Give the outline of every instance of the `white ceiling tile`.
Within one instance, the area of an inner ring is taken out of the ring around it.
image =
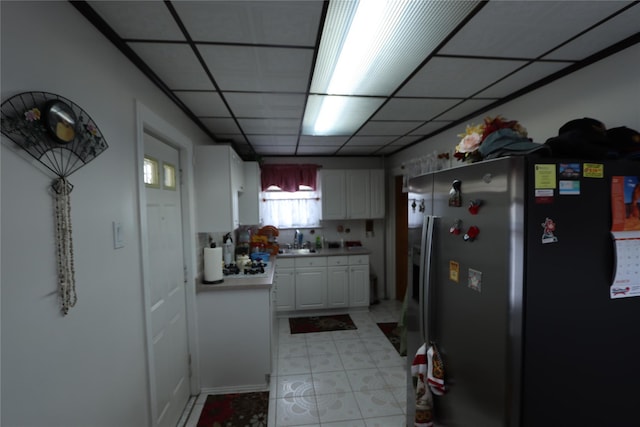
[[[164,3],[157,1],[89,1],[90,6],[124,39],[146,39],[184,41],[185,38],[175,20]]]
[[[300,127],[300,120],[292,119],[237,119],[245,134],[249,135],[253,134],[258,135],[272,134],[277,135],[297,135]]]
[[[401,147],[393,145],[389,145],[378,150],[375,154],[378,155],[389,155],[394,153],[400,149]]]
[[[327,145],[321,146],[322,145],[309,146],[299,145],[297,151],[297,155],[331,155],[335,153],[340,147],[340,145],[336,146],[331,145]]]
[[[388,101],[373,117],[374,120],[405,120],[426,121],[440,114],[444,111],[450,108],[461,101],[460,99],[438,99],[416,98],[394,98]]]
[[[404,146],[415,142],[421,138],[421,136],[419,135],[412,135],[408,136],[404,136],[397,139],[390,144],[390,145],[398,147],[399,146]]]
[[[212,72],[217,83],[222,91],[259,91],[263,92],[276,91],[295,93],[304,93],[307,89],[313,57],[313,51],[308,49],[274,48],[239,46],[207,45],[199,44],[198,48],[208,67]]]
[[[339,155],[354,155],[365,156],[372,155],[376,151],[382,147],[380,146],[371,146],[359,145],[357,146],[348,144],[340,149],[338,152]]]
[[[425,66],[398,92],[398,96],[458,97],[466,98],[483,89],[490,84],[512,72],[527,63],[523,61],[495,60],[486,59],[436,57]]]
[[[296,145],[298,139],[296,135],[249,135],[249,142],[257,148],[258,147],[270,145],[272,146],[291,145]]]
[[[240,113],[236,117],[251,118],[292,118],[301,119],[302,114],[306,97],[301,94],[285,94],[225,92],[224,95],[232,110]]]
[[[177,91],[176,94],[197,117],[230,117],[230,113],[224,104],[220,96],[217,92],[209,91]]]
[[[295,144],[290,146],[267,146],[261,147],[258,153],[264,156],[292,156],[296,154],[296,148]]]
[[[636,5],[583,35],[545,56],[544,59],[572,59],[576,60],[585,58],[640,31],[640,3]],[[619,2],[621,7],[627,2]]]
[[[424,121],[369,121],[358,131],[357,135],[361,136],[374,135],[389,135],[400,136],[405,134],[422,125]]]
[[[499,82],[476,95],[478,97],[484,97],[499,98],[504,97],[564,68],[572,64],[565,62],[545,62],[539,61],[531,64],[509,76]]]
[[[439,53],[457,55],[472,55],[498,57],[536,58],[557,45],[566,41],[578,32],[585,30],[608,14],[615,12],[622,6],[622,2],[616,1],[491,1],[443,47]]]
[[[437,130],[442,128],[452,122],[450,121],[446,121],[436,120],[427,123],[419,128],[412,132],[411,131],[411,135],[415,135],[422,136],[430,134]]]
[[[202,118],[200,119],[207,128],[217,135],[229,134],[236,135],[241,134],[240,130],[237,126],[233,118]]]
[[[437,118],[440,120],[449,120],[453,121],[460,118],[471,114],[477,110],[482,108],[496,101],[495,100],[489,99],[470,99],[472,100],[467,100],[461,104],[446,112],[442,115]]]
[[[364,145],[375,146],[373,145],[382,146],[388,144],[398,138],[398,136],[354,136],[349,140],[348,145]]]
[[[173,90],[211,90],[215,89],[212,83],[203,69],[200,65],[192,49],[187,44],[161,43],[143,43],[133,42],[128,44],[155,73]]]
[[[302,135],[299,142],[301,146],[322,146],[326,145],[331,146],[340,146],[344,144],[349,138],[348,136],[314,136]]]
[[[304,1],[269,2],[263,1],[183,1],[173,2],[175,8],[187,28],[193,40],[199,41],[276,45],[307,46],[314,47],[322,12],[323,2],[318,0],[306,0]]]

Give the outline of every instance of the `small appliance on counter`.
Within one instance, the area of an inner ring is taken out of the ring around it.
[[[225,265],[231,264],[232,262],[234,249],[233,251],[233,241],[231,237],[231,233],[227,233],[223,238],[223,246],[224,250],[223,253],[223,257]]]

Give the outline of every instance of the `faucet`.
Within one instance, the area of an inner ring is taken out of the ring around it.
[[[298,248],[299,246],[299,240],[301,236],[300,230],[296,228],[295,232],[293,244],[293,248]]]

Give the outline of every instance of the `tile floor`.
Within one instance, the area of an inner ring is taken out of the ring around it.
[[[404,427],[406,423],[406,357],[401,357],[375,323],[398,322],[402,303],[391,300],[385,300],[370,307],[369,311],[351,312],[350,315],[358,330],[300,334],[291,335],[287,318],[279,319],[278,359],[270,383],[269,427],[317,426],[328,427]],[[198,396],[184,427],[195,427],[206,396]]]

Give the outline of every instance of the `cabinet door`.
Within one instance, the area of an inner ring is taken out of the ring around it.
[[[195,199],[197,222],[197,232],[228,232],[237,228],[238,220],[238,212],[237,191],[232,191],[231,174],[231,148],[226,146],[197,146],[194,152],[195,161],[194,174]]]
[[[292,268],[282,268],[278,267],[276,270],[275,277],[277,290],[276,291],[276,311],[284,311],[295,310],[295,270]]]
[[[345,170],[322,170],[320,174],[322,189],[322,220],[341,219],[346,219],[345,179]]]
[[[370,171],[370,214],[369,218],[385,218],[385,196],[384,169],[374,169]]]
[[[236,192],[240,192],[244,191],[245,182],[244,179],[244,171],[243,162],[239,155],[232,150],[231,151],[230,155],[231,171],[231,176],[232,190]]]
[[[346,191],[347,219],[362,219],[369,218],[370,214],[370,179],[369,170],[346,170],[346,177],[347,189]]]
[[[295,294],[297,310],[312,309],[320,309],[326,307],[327,291],[327,267],[311,267],[309,268],[296,268],[295,284],[296,290]]]
[[[243,166],[244,172],[244,190],[238,194],[239,210],[239,223],[242,225],[251,225],[260,223],[259,216],[259,203],[260,181],[260,168],[258,162],[244,162]]]
[[[369,266],[368,265],[351,265],[349,268],[349,290],[350,306],[368,306],[370,301],[369,300]]]
[[[335,267],[328,267],[327,288],[328,297],[327,306],[330,308],[341,307],[345,307],[349,305],[349,270],[347,266],[337,266]]]

